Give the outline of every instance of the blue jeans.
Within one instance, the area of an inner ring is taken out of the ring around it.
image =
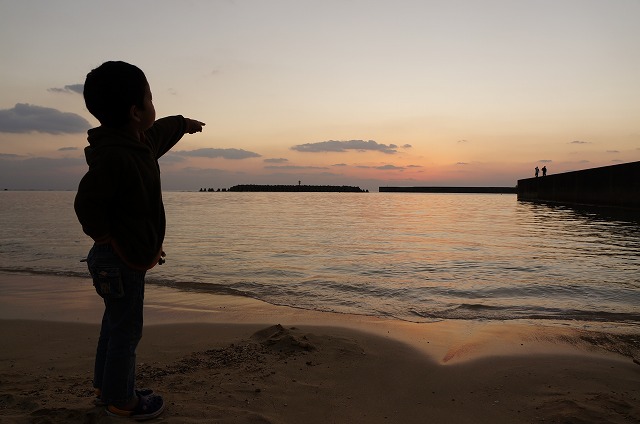
[[[109,245],[94,245],[87,256],[87,262],[97,293],[103,298],[105,307],[96,354],[93,383],[95,388],[101,389],[102,401],[121,407],[134,397],[136,366],[136,348],[142,336],[144,292],[144,279],[146,272],[133,270],[122,262]]]

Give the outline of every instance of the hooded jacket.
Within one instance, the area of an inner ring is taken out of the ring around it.
[[[163,203],[158,159],[173,147],[185,133],[186,123],[182,116],[173,116],[157,120],[152,127],[138,137],[125,131],[101,126],[88,131],[89,146],[84,149],[89,169],[80,182],[74,205],[75,211],[85,233],[98,244],[109,243],[124,262],[136,270],[146,270],[152,268],[160,259],[166,226],[166,221]]]

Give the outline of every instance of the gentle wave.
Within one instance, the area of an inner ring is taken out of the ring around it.
[[[630,312],[626,313],[600,310],[587,310],[560,308],[552,308],[522,304],[510,307],[471,303],[454,303],[466,298],[471,299],[478,297],[478,293],[469,291],[436,289],[431,290],[432,297],[449,298],[452,303],[430,304],[431,310],[402,309],[402,305],[392,299],[401,299],[411,295],[411,289],[367,291],[359,287],[347,285],[323,284],[329,293],[351,293],[351,297],[337,298],[332,295],[314,295],[314,303],[309,303],[305,296],[301,296],[299,288],[294,285],[284,290],[278,290],[265,296],[260,294],[265,288],[258,283],[220,284],[208,282],[178,281],[149,277],[146,284],[203,294],[230,295],[254,298],[276,305],[328,312],[390,317],[401,320],[415,322],[427,322],[443,320],[542,320],[604,322],[635,324],[640,324],[640,312]],[[22,267],[0,267],[0,273],[18,273],[40,275],[49,275],[76,278],[90,278],[87,272],[60,271],[33,269]],[[614,294],[607,290],[600,290],[600,298],[614,297],[640,304],[640,295],[637,289],[631,288]],[[486,298],[497,297],[510,297],[509,290],[515,298],[520,296],[520,289],[499,289],[495,291],[485,291],[480,297]],[[367,307],[366,297],[388,299],[385,309],[375,309]],[[548,289],[532,288],[529,293],[532,298],[538,295],[551,296]],[[332,307],[318,307],[318,300],[335,305]],[[557,293],[570,293],[572,289],[562,288]],[[293,299],[301,300],[294,303]]]

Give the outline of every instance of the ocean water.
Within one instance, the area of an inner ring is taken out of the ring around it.
[[[200,293],[230,293],[257,298],[273,304],[316,310],[389,317],[418,322],[448,319],[483,320],[551,320],[562,322],[599,323],[640,328],[640,219],[636,217],[610,217],[594,212],[517,201],[515,195],[364,193],[227,193],[169,192],[164,194],[168,225],[165,246],[168,262],[149,271],[147,283]],[[85,263],[81,263],[92,243],[82,232],[73,211],[74,192],[0,192],[0,272],[21,272],[88,277]]]

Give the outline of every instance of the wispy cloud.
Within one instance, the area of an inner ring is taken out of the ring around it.
[[[544,163],[550,163],[554,162],[552,160],[544,159],[543,160],[539,160],[539,162]]]
[[[396,154],[398,146],[394,144],[387,145],[378,143],[373,140],[352,140],[344,141],[330,140],[319,142],[302,144],[291,147],[292,150],[303,152],[345,152],[350,150],[359,151],[376,151],[388,154]]]
[[[58,151],[75,151],[79,150],[78,147],[61,147],[63,148],[59,148]]]
[[[261,157],[261,155],[259,154],[241,149],[229,148],[225,149],[217,148],[204,148],[188,151],[179,151],[173,152],[177,155],[191,157],[217,158],[221,158],[233,160],[238,160],[257,157]]]
[[[404,170],[405,168],[390,164],[386,164],[388,165],[384,165],[375,167],[375,169],[382,170]]]
[[[591,142],[586,141],[582,141],[577,140],[569,142],[569,144],[591,144]]]
[[[606,153],[621,153],[617,150],[607,150]]]
[[[72,84],[70,85],[65,85],[65,86],[61,88],[57,87],[49,88],[47,91],[55,93],[75,93],[82,94],[83,92],[84,85],[82,84]]]
[[[266,163],[276,163],[276,164],[280,163],[284,163],[288,162],[288,159],[284,158],[268,158],[263,160]]]
[[[361,165],[357,166],[357,168],[363,169],[367,169],[384,170],[382,171],[390,170],[401,171],[405,170],[405,167],[393,165],[394,164],[386,164],[384,165],[375,166]]]
[[[320,170],[329,169],[326,167],[308,166],[286,165],[281,166],[275,165],[269,165],[264,167],[264,169],[277,170]]]
[[[184,156],[174,153],[176,152],[169,151],[169,152],[162,156],[159,160],[160,163],[165,164],[176,164],[183,163],[187,160]]]
[[[17,159],[22,157],[24,157],[16,154],[14,154],[0,153],[0,160],[5,159]]]
[[[13,108],[0,110],[0,132],[11,133],[23,133],[38,132],[52,134],[71,134],[86,132],[91,126],[87,120],[80,116],[74,113],[62,112],[56,109],[33,105],[28,104],[18,103]]]
[[[76,187],[83,173],[86,169],[86,164],[84,159],[79,157],[63,158],[55,158],[20,156],[4,154],[0,156],[0,188],[7,188],[30,189],[67,189],[72,187]]]

